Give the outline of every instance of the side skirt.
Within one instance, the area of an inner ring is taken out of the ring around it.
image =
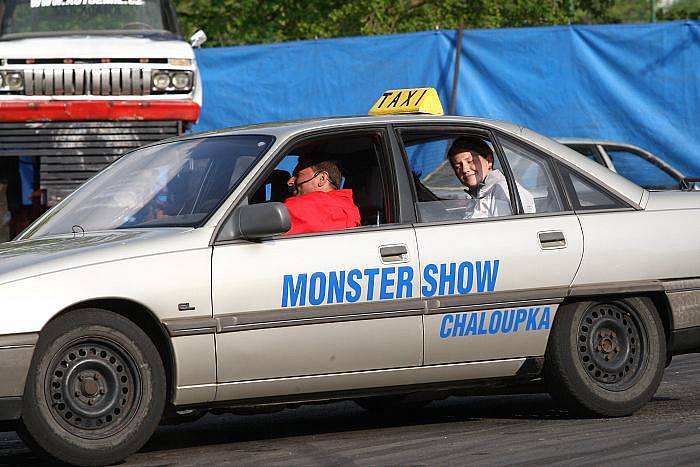
[[[239,406],[317,402],[407,392],[474,390],[473,394],[479,394],[497,393],[509,392],[506,387],[531,385],[540,375],[543,363],[542,356],[513,359],[439,365],[333,374],[224,383],[217,386],[217,397],[214,403],[198,403],[188,396],[193,391],[197,391],[197,386],[181,386],[177,388],[175,405],[179,408],[229,406]]]

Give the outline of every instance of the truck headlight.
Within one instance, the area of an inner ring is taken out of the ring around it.
[[[192,88],[193,78],[193,72],[188,70],[153,70],[152,79],[152,91],[158,93],[184,93],[189,92]]]
[[[10,91],[20,91],[24,89],[23,77],[21,72],[8,72],[5,79],[6,84]]]
[[[154,74],[152,79],[154,87],[158,90],[165,91],[171,83],[171,79],[169,74],[165,72],[159,72]]]
[[[188,74],[184,73],[176,73],[172,75],[172,84],[176,89],[181,90],[189,87],[190,81]]]
[[[9,92],[13,93],[20,92],[24,90],[23,71],[2,71],[0,74],[0,91]]]

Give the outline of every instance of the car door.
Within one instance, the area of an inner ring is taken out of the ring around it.
[[[323,375],[340,375],[353,372],[418,366],[422,365],[422,312],[419,289],[417,245],[412,225],[399,223],[394,212],[393,183],[388,161],[384,130],[366,130],[359,133],[326,136],[296,142],[270,163],[277,175],[284,170],[284,153],[302,152],[321,147],[325,151],[338,151],[350,169],[344,173],[345,188],[351,185],[365,225],[352,229],[292,235],[278,235],[255,242],[240,240],[214,245],[212,263],[212,294],[214,314],[221,326],[217,335],[218,400],[245,398],[255,382],[256,396],[331,390],[333,386],[325,386]],[[247,201],[256,199],[256,193],[273,193],[277,190],[258,185],[251,188]],[[363,155],[377,159],[365,167],[356,165]],[[378,208],[370,199],[382,199]],[[340,153],[352,149],[355,154]]]
[[[416,203],[418,222],[415,226],[420,257],[421,295],[426,302],[424,321],[425,365],[496,360],[543,355],[556,311],[573,279],[582,257],[582,232],[578,221],[563,195],[552,163],[543,155],[517,140],[481,129],[448,127],[436,128],[418,128],[402,127],[397,133],[416,184]],[[500,211],[499,216],[476,219],[464,214],[469,201],[464,199],[465,188],[456,177],[446,156],[453,144],[465,138],[481,138],[493,151],[493,168],[508,180],[512,208],[509,212]]]

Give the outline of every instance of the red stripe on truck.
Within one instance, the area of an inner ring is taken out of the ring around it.
[[[90,121],[139,120],[163,120],[196,121],[200,112],[200,105],[190,100],[156,101],[91,101],[24,101],[0,102],[0,122],[35,122],[58,121]]]

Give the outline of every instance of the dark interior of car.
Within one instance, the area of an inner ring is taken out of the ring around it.
[[[353,189],[353,198],[360,211],[362,225],[380,225],[391,221],[387,213],[385,198],[386,189],[379,165],[380,143],[378,137],[371,135],[353,135],[338,137],[316,139],[302,143],[288,151],[288,156],[309,157],[316,159],[335,160],[339,163],[343,178],[340,188]],[[282,202],[291,195],[287,183],[294,167],[283,167],[284,159],[266,178],[249,199],[250,204],[273,201]]]

